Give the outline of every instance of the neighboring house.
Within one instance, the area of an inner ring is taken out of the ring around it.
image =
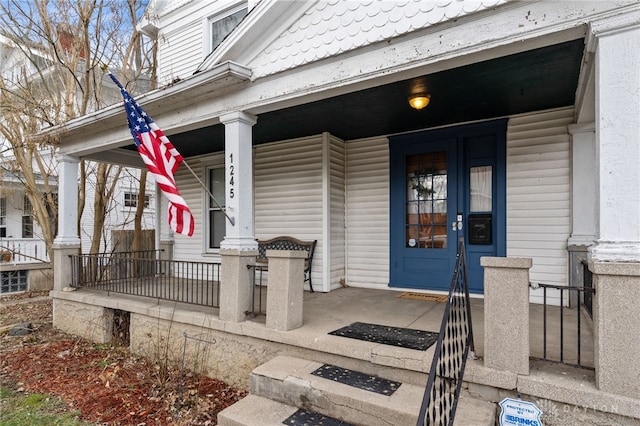
[[[42,233],[32,213],[32,206],[24,191],[23,176],[7,167],[12,160],[4,155],[1,173],[2,181],[0,188],[0,274],[1,280],[0,294],[31,290],[52,289],[53,280],[45,242],[42,238]],[[134,230],[134,220],[139,194],[139,169],[124,168],[116,184],[112,199],[107,209],[107,214],[101,239],[100,252],[121,251],[131,250],[125,243],[130,244],[132,235],[126,235]],[[90,250],[94,224],[93,218],[95,174],[89,173],[87,177],[87,197],[81,223],[82,252],[87,254]],[[142,222],[142,230],[152,230],[156,228],[155,220],[156,198],[153,179],[148,180]],[[49,179],[49,185],[57,199],[57,176],[55,159],[50,158],[53,167]],[[43,178],[39,177],[40,190],[44,191]],[[88,164],[89,171],[96,165]],[[52,220],[56,216],[51,212]],[[155,243],[152,237],[151,244]]]
[[[618,363],[623,346],[640,347],[613,330],[640,328],[640,309],[631,301],[640,297],[640,49],[640,2],[426,1],[390,2],[314,1],[265,1],[257,2],[223,1],[152,2],[144,29],[159,40],[160,88],[137,99],[235,221],[233,225],[208,200],[208,195],[185,167],[178,168],[176,184],[196,217],[196,234],[191,238],[169,235],[163,218],[161,241],[173,246],[173,259],[221,263],[257,249],[255,240],[284,235],[318,242],[312,272],[315,290],[330,292],[342,286],[389,290],[447,291],[456,256],[457,240],[463,238],[467,248],[471,292],[483,298],[486,280],[480,258],[532,258],[531,282],[582,287],[585,261],[597,287],[593,323],[598,395],[623,394],[637,411],[640,386],[626,380],[640,372],[640,361]],[[70,122],[60,131],[62,152],[71,178],[80,157],[142,167],[139,157],[131,147],[120,104]],[[77,244],[73,219],[61,226],[58,241],[70,250]],[[238,322],[244,319],[227,313],[228,306],[220,304],[219,321]],[[59,292],[60,303],[72,307],[85,303]],[[569,298],[554,291],[555,304],[569,305]],[[420,110],[409,105],[417,96],[429,104]],[[62,186],[72,194],[76,181],[67,178]],[[541,303],[541,290],[531,290],[531,301]],[[95,299],[97,306],[116,306],[116,302]]]
[[[20,291],[53,288],[52,273],[44,271],[49,268],[49,256],[40,230],[32,214],[32,207],[24,190],[24,177],[16,168],[9,144],[0,137],[0,147],[2,147],[0,201],[0,261],[2,268],[0,294]],[[123,250],[118,244],[118,239],[123,237],[120,231],[131,231],[134,226],[133,222],[138,200],[140,170],[124,168],[117,182],[111,203],[107,208],[107,215],[101,242],[100,251]],[[22,78],[35,79],[48,74],[37,72],[47,67],[48,61],[45,54],[36,48],[26,50],[18,49],[11,41],[0,35],[0,73],[9,82]],[[81,223],[82,252],[89,252],[93,233],[94,219],[95,170],[97,163],[87,162],[86,201]],[[153,230],[155,226],[155,184],[152,177],[147,182],[142,228],[146,230]],[[48,167],[49,183],[57,198],[57,173],[58,163],[54,151],[42,150],[40,154],[44,165]],[[110,80],[105,80],[104,93],[115,100],[119,93]],[[44,176],[38,176],[40,189],[44,192]],[[38,168],[34,159],[34,167]],[[51,211],[51,217],[56,216]]]
[[[49,256],[38,225],[34,220],[31,203],[25,194],[22,175],[18,172],[13,172],[3,166],[0,173],[0,294],[19,292],[29,290],[52,289],[53,281],[49,261]],[[49,177],[49,187],[57,192],[57,179]],[[44,192],[44,178],[40,176],[37,183]],[[7,159],[3,156],[3,163]]]

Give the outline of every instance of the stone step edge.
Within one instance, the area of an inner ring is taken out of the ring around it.
[[[253,426],[257,425],[266,426],[283,426],[282,422],[298,410],[298,408],[288,405],[266,398],[250,394],[241,400],[226,408],[218,414],[217,421],[219,426]]]
[[[281,355],[253,370],[250,379],[250,393],[272,399],[285,404],[301,408],[355,424],[378,425],[415,425],[425,389],[405,382],[390,396],[378,394],[310,374],[324,364],[317,362]],[[495,405],[487,402],[461,397],[456,415],[458,419],[471,415],[481,424],[493,425],[495,417]],[[472,406],[470,413],[466,413],[465,406]]]

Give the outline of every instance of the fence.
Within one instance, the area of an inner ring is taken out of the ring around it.
[[[220,277],[220,263],[209,263],[159,259],[159,251],[155,250],[146,251],[72,255],[72,287],[97,289],[109,292],[215,307],[219,307]]]
[[[466,266],[464,243],[461,238],[458,247],[457,260],[445,309],[433,360],[431,366],[428,380],[418,418],[417,425],[453,425],[454,418],[462,384],[467,357],[474,348],[471,318],[471,311]]]
[[[35,239],[1,238],[0,243],[0,250],[1,256],[0,261],[14,264],[37,263],[44,263],[49,262],[49,256],[46,248],[46,244],[43,240]]]
[[[591,285],[591,273],[585,272],[585,286],[567,286],[539,283],[530,283],[531,288],[541,288],[543,293],[543,351],[541,359],[547,361],[554,361],[578,367],[592,368],[584,364],[583,351],[583,342],[590,338],[586,333],[585,327],[583,323],[582,306],[590,316],[586,319],[590,321],[591,309],[591,301],[595,290]],[[558,330],[549,330],[550,319],[551,315],[558,316]],[[560,299],[559,306],[551,306],[549,302],[549,292],[554,292],[553,299]],[[564,306],[566,300],[577,301],[577,305],[568,307]],[[571,353],[567,353],[567,349],[571,349]],[[553,345],[553,352],[549,349]]]

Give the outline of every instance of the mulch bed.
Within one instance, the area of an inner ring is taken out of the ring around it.
[[[178,367],[151,363],[146,359],[132,354],[124,347],[100,345],[60,333],[45,324],[39,323],[35,334],[25,337],[2,337],[3,347],[0,356],[0,379],[3,387],[7,386],[28,393],[43,393],[55,395],[65,401],[71,410],[79,410],[82,420],[107,425],[215,425],[218,412],[246,396],[246,391],[233,389],[221,381],[181,371]],[[3,322],[9,317],[17,319],[3,308]],[[47,330],[47,336],[37,336],[39,331]],[[22,307],[14,307],[26,313],[31,310]],[[12,345],[3,345],[10,339],[14,341]],[[31,320],[25,316],[24,321]]]

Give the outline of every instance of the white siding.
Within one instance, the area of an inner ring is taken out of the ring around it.
[[[507,131],[507,255],[515,257],[529,257],[533,259],[533,266],[530,272],[530,281],[553,284],[566,285],[568,278],[568,265],[567,242],[571,231],[570,188],[570,137],[566,127],[573,122],[573,108],[566,108],[516,116],[510,119]]]
[[[312,266],[312,279],[315,289],[320,289],[320,284],[323,280],[323,215],[322,136],[255,146],[254,173],[255,201],[255,230],[257,239],[265,239],[283,235],[288,235],[303,240],[318,240]]]
[[[159,74],[158,79],[160,84],[167,84],[176,79],[183,79],[193,74],[198,65],[203,61],[203,26],[202,21],[197,19],[189,22],[185,26],[171,28],[164,32],[159,40],[158,59],[158,66]]]
[[[179,260],[206,261],[219,261],[219,256],[210,254],[205,254],[204,245],[206,228],[204,220],[205,214],[203,211],[203,188],[186,167],[180,166],[175,175],[177,187],[191,211],[195,222],[195,228],[193,237],[189,237],[173,233],[175,258]],[[195,173],[198,173],[201,180],[206,184],[204,168],[212,162],[212,157],[203,157],[199,158],[190,158],[186,160]],[[166,215],[163,211],[163,222],[161,226],[165,227],[169,226],[166,220]]]
[[[345,146],[344,142],[336,138],[329,138],[327,134],[328,139],[326,143],[328,144],[326,155],[328,164],[328,179],[329,187],[326,193],[326,201],[329,206],[329,219],[328,232],[330,244],[330,264],[324,270],[328,269],[329,285],[331,289],[340,287],[340,279],[344,279],[346,271],[345,246]]]
[[[388,140],[383,138],[352,141],[346,142],[346,170],[347,284],[354,287],[387,288],[389,280],[389,155]]]

